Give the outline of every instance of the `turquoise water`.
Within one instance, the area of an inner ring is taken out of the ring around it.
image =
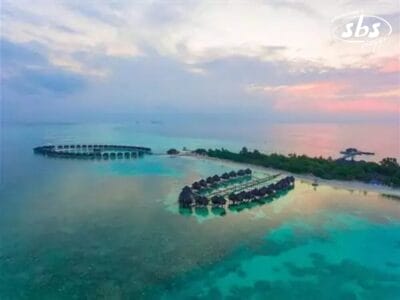
[[[137,160],[91,161],[50,159],[33,155],[31,147],[45,143],[83,142],[135,144],[149,146],[160,152],[171,147],[224,147],[238,149],[244,144],[267,148],[285,148],[294,141],[277,142],[283,137],[268,136],[274,143],[256,143],[254,137],[243,138],[243,127],[237,134],[224,130],[224,135],[210,129],[208,139],[203,128],[190,137],[182,127],[172,130],[167,127],[112,124],[42,124],[4,127],[2,150],[2,173],[0,193],[0,299],[300,299],[400,299],[400,200],[369,192],[345,190],[322,185],[315,189],[307,183],[298,180],[294,190],[270,203],[236,212],[228,210],[221,216],[221,211],[209,210],[181,214],[176,204],[177,195],[182,186],[204,176],[233,169],[229,164],[194,159],[153,156]],[[313,139],[300,128],[294,136],[305,143]],[[321,152],[329,154],[332,146],[323,146]],[[386,147],[385,153],[396,153],[396,148]]]

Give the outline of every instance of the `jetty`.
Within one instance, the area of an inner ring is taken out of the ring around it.
[[[247,190],[265,183],[270,181],[280,176],[280,174],[275,174],[268,176],[264,177],[250,180],[251,181],[244,181],[243,183],[233,184],[221,189],[214,190],[207,194],[208,197],[221,196],[225,197],[232,193],[239,192],[245,190]]]
[[[62,145],[47,145],[35,147],[33,150],[35,154],[37,154],[49,157],[60,158],[85,159],[102,159],[106,160],[111,159],[127,159],[136,158],[152,154],[151,148],[139,146],[120,145],[108,144],[64,144]]]

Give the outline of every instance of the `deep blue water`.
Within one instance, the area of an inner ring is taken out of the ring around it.
[[[180,215],[176,200],[180,187],[202,177],[236,168],[229,164],[181,157],[151,156],[136,160],[92,161],[51,159],[33,155],[32,147],[46,143],[118,143],[151,146],[156,153],[172,147],[224,147],[236,150],[245,145],[266,151],[299,152],[333,155],[348,144],[350,135],[353,145],[375,151],[378,157],[398,155],[398,128],[385,125],[372,125],[363,131],[359,125],[304,125],[277,124],[235,129],[227,125],[207,126],[132,123],[128,124],[30,124],[6,126],[3,130],[2,157],[2,174],[0,190],[0,299],[310,299],[400,299],[400,200],[370,192],[354,191],[322,186],[315,189],[307,183],[298,180],[294,190],[270,203],[245,209],[239,212],[227,210],[223,216],[216,210],[195,210],[189,215]],[[378,143],[365,138],[366,132],[378,132],[384,128],[386,132],[377,138]]]

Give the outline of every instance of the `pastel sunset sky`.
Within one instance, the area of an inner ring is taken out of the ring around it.
[[[253,116],[258,118],[308,120],[395,120],[399,117],[400,89],[400,2],[391,0],[267,1],[72,1],[65,0],[48,1],[4,0],[1,9],[1,69],[3,117],[7,120],[61,120],[98,119],[135,114],[227,114]],[[335,17],[353,12],[382,17],[392,25],[392,35],[378,43],[347,43],[332,37],[332,21]]]

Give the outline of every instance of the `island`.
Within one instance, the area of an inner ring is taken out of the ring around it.
[[[337,159],[318,157],[311,157],[304,155],[291,154],[287,155],[273,153],[268,155],[257,150],[250,151],[244,146],[240,152],[233,152],[226,149],[196,149],[191,154],[226,160],[234,162],[282,170],[296,174],[310,174],[321,179],[349,181],[359,181],[370,184],[382,185],[394,188],[400,188],[400,166],[396,159],[390,157],[382,159],[379,163],[361,160],[357,161],[355,160]]]

